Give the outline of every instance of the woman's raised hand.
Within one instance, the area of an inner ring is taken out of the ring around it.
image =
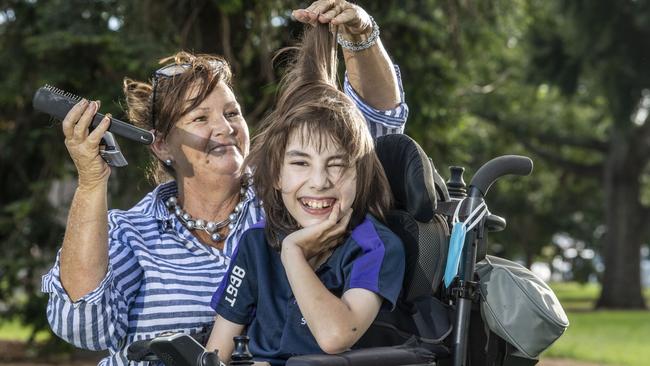
[[[341,213],[340,202],[337,202],[327,219],[319,223],[300,229],[290,234],[283,240],[282,247],[282,251],[299,249],[307,260],[332,248],[339,244],[338,240],[345,232],[352,215],[352,209],[351,207]]]
[[[80,188],[93,188],[107,181],[111,171],[109,166],[101,157],[99,153],[101,139],[110,126],[110,114],[108,114],[92,132],[89,132],[89,127],[92,120],[99,108],[99,101],[88,101],[83,99],[74,106],[67,114],[62,123],[62,127],[65,138],[65,145],[77,169]]]
[[[292,12],[293,17],[300,22],[314,25],[318,22],[323,23],[329,23],[336,26],[341,25],[340,31],[344,34],[353,35],[369,35],[372,31],[372,22],[370,17],[366,11],[359,6],[343,0],[319,0],[314,2],[308,7],[304,9],[297,9]]]

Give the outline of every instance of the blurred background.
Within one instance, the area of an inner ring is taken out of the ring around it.
[[[616,365],[646,365],[650,356],[650,313],[645,309],[650,295],[650,82],[650,0],[359,0],[359,4],[376,19],[381,28],[381,38],[401,72],[410,113],[406,132],[421,144],[445,178],[449,178],[448,165],[464,165],[466,182],[481,164],[500,154],[524,154],[534,159],[535,171],[530,177],[500,180],[487,198],[492,212],[508,219],[508,229],[491,237],[491,253],[521,262],[551,283],[569,314],[571,328],[542,358],[561,358]],[[146,81],[157,67],[157,60],[181,49],[226,56],[235,72],[235,90],[254,135],[255,125],[270,110],[281,71],[271,60],[276,50],[293,43],[302,27],[290,18],[291,9],[309,6],[309,2],[282,0],[255,1],[247,0],[1,0],[0,5],[0,345],[0,362],[69,362],[71,349],[49,333],[45,315],[46,297],[40,293],[40,277],[48,270],[62,240],[67,211],[76,182],[75,169],[64,147],[60,124],[33,110],[30,102],[36,89],[46,83],[87,98],[102,100],[101,110],[125,120],[121,89],[124,76]],[[146,147],[119,140],[130,166],[112,170],[109,207],[128,208],[152,187],[144,176]]]

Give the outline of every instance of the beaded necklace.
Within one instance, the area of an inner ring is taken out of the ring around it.
[[[248,177],[244,177],[240,193],[239,201],[235,207],[232,213],[230,213],[226,219],[218,222],[211,221],[198,218],[194,218],[182,208],[178,202],[177,197],[171,197],[167,199],[166,204],[170,211],[174,213],[185,227],[191,231],[194,230],[202,230],[209,234],[212,241],[217,242],[223,241],[226,237],[218,232],[221,229],[227,226],[229,230],[233,230],[236,224],[238,218],[241,213],[244,203],[243,203],[248,187],[249,181]]]

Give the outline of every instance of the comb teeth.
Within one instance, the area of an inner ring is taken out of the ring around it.
[[[69,92],[67,92],[63,90],[48,84],[45,84],[44,88],[54,93],[61,95],[74,101],[77,102],[81,100],[81,97]]]

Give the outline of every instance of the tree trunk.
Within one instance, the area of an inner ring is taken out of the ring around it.
[[[640,192],[639,179],[642,167],[638,162],[643,161],[645,157],[639,157],[634,154],[635,149],[630,144],[630,139],[626,138],[621,131],[615,131],[611,139],[611,146],[604,169],[605,211],[607,230],[604,240],[604,259],[605,269],[602,284],[602,291],[596,306],[600,308],[639,309],[645,308],[645,302],[642,293],[640,266],[640,246],[643,240],[642,207],[639,202]]]
[[[524,256],[525,264],[526,268],[531,268],[534,260],[535,255],[539,252],[538,248],[534,245],[533,240],[531,240],[532,235],[526,235],[522,237],[521,242],[524,252]],[[534,222],[534,217],[531,215],[527,215],[529,216],[524,217],[523,222],[525,229],[527,233],[534,233],[536,238],[539,233],[536,227],[537,223]]]

